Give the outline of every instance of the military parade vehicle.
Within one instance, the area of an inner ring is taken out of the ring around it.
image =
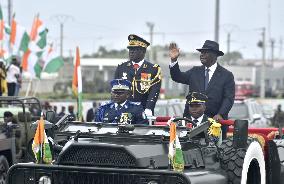
[[[26,149],[34,135],[34,132],[30,129],[30,125],[39,118],[38,114],[40,114],[41,110],[41,106],[39,100],[33,97],[0,97],[0,183],[5,183],[7,171],[8,171],[9,167],[16,163],[21,162],[25,162],[32,161],[33,157],[28,154],[28,150]],[[16,123],[8,124],[4,122],[4,112],[11,112]]]
[[[109,124],[97,122],[87,123],[73,121],[66,115],[49,127],[49,134],[52,138],[51,142],[54,161],[51,165],[29,163],[13,165],[8,172],[8,184],[33,184],[37,183],[54,184],[77,183],[92,184],[96,183],[101,184],[177,184],[217,183],[221,184],[226,183],[241,184],[245,183],[254,184],[265,184],[284,183],[284,141],[275,134],[275,128],[256,128],[250,129],[246,120],[225,121],[221,123],[232,125],[233,129],[228,138],[218,143],[211,140],[208,130],[213,122],[207,122],[195,128],[190,127],[194,122],[185,118],[178,118],[171,120],[177,124],[176,130],[181,146],[184,162],[184,171],[173,170],[173,165],[169,158],[170,127],[166,124],[168,118],[164,117],[156,118],[154,125],[147,125]],[[46,116],[49,121],[55,116],[48,112]]]

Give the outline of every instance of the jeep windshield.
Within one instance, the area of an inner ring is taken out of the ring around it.
[[[74,134],[79,130],[83,133],[100,134],[104,134],[108,133],[115,134],[118,132],[119,126],[116,124],[101,123],[95,122],[89,123],[73,122],[69,122],[59,131],[62,133],[74,133]],[[169,136],[169,128],[165,126],[159,126],[139,125],[134,125],[134,129],[133,131],[129,131],[129,133],[139,135],[162,135]],[[179,137],[183,137],[186,136],[187,132],[185,127],[178,127]]]

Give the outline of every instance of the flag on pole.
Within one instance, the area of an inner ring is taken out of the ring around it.
[[[57,71],[63,66],[64,62],[62,58],[63,57],[58,56],[53,47],[53,44],[49,44],[49,45],[45,47],[44,51],[40,52],[37,53],[38,60],[37,61],[34,67],[35,74],[39,79],[40,77],[42,72],[51,73],[59,72]]]
[[[44,121],[42,116],[39,121],[38,119],[38,124],[34,138],[32,146],[32,149],[34,153],[36,159],[36,163],[43,163],[50,164],[52,161],[52,156],[49,144],[46,133],[45,132],[44,125]]]
[[[30,39],[30,38],[25,28],[19,25],[15,19],[15,15],[14,13],[11,25],[10,42],[10,46],[12,53],[12,54],[16,55],[21,56],[22,53],[19,52],[27,52]]]
[[[77,47],[76,50],[75,62],[73,75],[72,86],[72,90],[74,94],[77,98],[77,102],[78,116],[79,121],[82,121],[82,77],[81,73],[80,58],[79,47]]]
[[[8,45],[7,41],[9,34],[10,28],[6,25],[5,24],[3,16],[3,14],[1,4],[0,6],[0,58],[3,58],[7,56],[8,52]]]
[[[177,171],[182,172],[184,169],[184,162],[183,155],[180,142],[179,143],[179,139],[176,133],[176,124],[173,122],[171,122],[170,125],[170,135],[169,150],[168,157],[169,155],[170,162],[174,170]]]
[[[45,47],[46,43],[46,36],[47,30],[43,25],[42,21],[39,19],[39,15],[38,15],[36,16],[35,16],[30,34],[30,38],[29,42],[28,47],[25,52],[22,59],[22,64],[23,70],[30,73],[33,78],[36,74],[34,70],[35,65],[39,59],[37,53],[42,52],[42,49]]]

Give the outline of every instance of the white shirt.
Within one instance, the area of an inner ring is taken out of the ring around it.
[[[122,108],[125,104],[126,102],[126,101],[120,104]],[[118,103],[117,103],[114,104],[116,109],[118,107]]]
[[[138,64],[140,66],[136,69],[138,70],[142,65],[144,61],[144,59],[142,60],[141,61],[137,63],[132,61],[133,66],[134,64]]]
[[[216,63],[209,67],[209,81],[208,81],[209,83],[217,67],[217,61]],[[205,67],[204,75],[205,77],[207,67]]]
[[[202,122],[204,114],[197,119],[198,121],[197,126],[199,126]],[[195,120],[195,118],[191,116],[191,119],[194,120]]]
[[[20,75],[20,71],[19,67],[15,66],[17,65],[11,64],[8,69],[7,74],[7,78],[6,76],[7,83],[17,83],[17,78],[15,77],[16,73],[18,75]]]

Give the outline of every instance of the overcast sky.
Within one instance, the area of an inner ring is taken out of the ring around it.
[[[102,45],[110,49],[121,49],[127,47],[127,38],[128,34],[133,33],[140,35],[149,41],[148,28],[145,23],[148,21],[155,23],[154,31],[157,33],[154,37],[154,44],[163,45],[175,40],[183,51],[193,51],[201,46],[206,39],[214,39],[214,28],[215,0],[145,0],[141,1],[129,0],[19,0],[13,0],[13,9],[16,14],[16,18],[20,24],[30,29],[34,15],[39,12],[41,18],[50,31],[49,33],[50,39],[54,40],[57,45],[59,44],[59,23],[54,16],[63,14],[71,17],[64,23],[64,54],[67,55],[69,50],[74,49],[77,44],[81,49],[81,53],[90,53],[97,50],[98,46]],[[231,31],[231,50],[239,50],[247,58],[261,58],[261,51],[256,45],[257,41],[261,39],[261,27],[266,27],[269,31],[269,1],[271,2],[270,13],[270,36],[276,40],[275,57],[284,57],[284,53],[280,51],[280,39],[284,37],[284,0],[220,0],[220,47],[225,53],[227,50],[227,33]],[[7,16],[7,0],[0,0],[3,7],[4,15]],[[270,48],[266,53],[270,56]]]

